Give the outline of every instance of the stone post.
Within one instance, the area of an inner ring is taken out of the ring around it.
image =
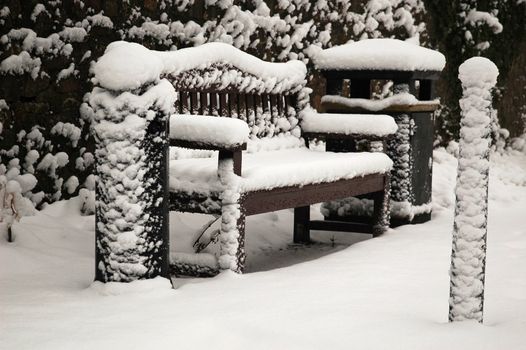
[[[168,158],[169,142],[167,132],[169,116],[173,109],[175,98],[174,87],[167,80],[157,80],[130,91],[114,91],[100,87],[95,87],[89,97],[89,105],[93,112],[93,129],[96,141],[96,170],[98,178],[96,189],[96,280],[104,282],[116,281],[121,282],[152,278],[158,276],[169,277],[168,182]]]
[[[461,122],[458,167],[456,191],[456,201],[451,262],[451,278],[449,308],[449,321],[455,321],[473,319],[482,322],[483,314],[486,249],[488,202],[489,158],[491,139],[491,129],[492,97],[491,92],[497,81],[498,69],[490,60],[480,57],[474,57],[464,62],[459,68],[459,77],[461,81],[464,95],[460,101],[461,113]]]

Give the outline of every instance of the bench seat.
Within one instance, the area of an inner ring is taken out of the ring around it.
[[[239,184],[241,193],[246,192],[268,190],[276,188],[332,182],[343,179],[348,179],[373,174],[384,174],[392,168],[392,162],[386,154],[366,152],[354,153],[336,153],[313,150],[306,148],[295,148],[282,150],[251,153],[244,152],[241,177]],[[218,176],[218,161],[217,156],[210,158],[195,158],[174,160],[170,161],[169,174],[169,184],[170,192],[181,192],[201,194],[220,193],[222,189]]]

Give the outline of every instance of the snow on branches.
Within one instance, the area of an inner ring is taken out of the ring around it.
[[[37,182],[36,178],[31,174],[27,174],[21,175],[17,172],[11,172],[5,175],[0,175],[0,231],[3,236],[7,231],[7,237],[8,241],[13,241],[11,230],[11,226],[23,216],[32,215],[35,210],[32,202],[22,195],[32,190],[35,186]]]
[[[488,203],[489,157],[491,138],[492,90],[497,82],[498,69],[490,60],[480,57],[474,57],[464,62],[459,68],[459,77],[461,81],[463,90],[463,97],[460,101],[460,106],[462,111],[456,193],[456,201],[451,264],[451,279],[449,309],[449,321],[472,319],[482,322],[483,313]]]
[[[268,61],[284,61],[296,59],[309,63],[308,51],[311,45],[324,48],[351,40],[397,35],[401,39],[412,38],[416,40],[425,29],[423,18],[425,11],[422,0],[364,0],[357,2],[346,0],[313,1],[307,0],[284,0],[276,1],[254,0],[234,1],[230,0],[112,1],[108,2],[77,0],[71,2],[58,1],[34,2],[26,6],[0,5],[0,50],[5,53],[0,59],[0,76],[5,94],[0,95],[0,147],[1,163],[9,170],[9,161],[19,161],[21,173],[34,173],[39,183],[28,196],[38,206],[77,194],[85,185],[85,180],[93,171],[93,141],[85,124],[84,106],[79,109],[85,92],[92,90],[90,69],[109,43],[116,40],[130,40],[161,51],[175,51],[184,56],[184,47],[200,45],[211,42],[221,42],[243,50]],[[255,72],[251,75],[240,76],[235,68],[217,65],[209,67],[211,72],[225,71],[221,79],[246,84],[247,89],[254,86],[276,93],[287,86],[298,85],[294,79],[272,83],[260,76],[265,72]],[[277,128],[270,123],[250,126],[252,135],[298,134],[298,118],[291,112],[290,117],[281,119]],[[69,162],[55,173],[35,170],[37,163],[49,154],[54,156],[59,152],[68,152]],[[188,82],[196,86],[206,84],[215,78],[204,74],[202,79]],[[284,67],[288,71],[302,72],[302,66],[296,63]],[[70,194],[74,181],[67,182],[73,174],[79,181],[79,188]],[[229,53],[224,49],[218,48],[213,54]],[[140,78],[140,74],[131,74],[132,78]],[[261,66],[250,63],[248,68]],[[191,65],[194,60],[185,58]],[[144,68],[139,61],[136,67]]]
[[[477,9],[477,2],[469,1],[460,4],[461,10],[458,14],[459,27],[464,31],[464,38],[467,44],[479,54],[490,48],[490,42],[489,38],[495,35],[500,34],[503,30],[503,26],[497,17],[499,13],[497,1],[491,2],[489,11],[481,11]]]

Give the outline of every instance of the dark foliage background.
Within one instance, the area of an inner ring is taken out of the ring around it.
[[[424,45],[437,48],[447,56],[448,63],[438,86],[438,92],[444,104],[437,122],[437,141],[444,144],[458,136],[460,86],[457,77],[458,66],[464,60],[474,55],[483,55],[493,60],[501,70],[497,100],[500,123],[515,136],[523,132],[526,115],[526,51],[525,2],[513,0],[480,1],[398,0],[385,1],[371,0],[348,1],[334,0],[316,2],[307,0],[131,0],[127,1],[107,0],[4,0],[0,5],[0,63],[13,55],[26,59],[23,70],[16,72],[0,65],[0,164],[0,174],[17,169],[21,173],[34,173],[38,180],[37,188],[26,195],[39,205],[76,194],[81,186],[92,188],[93,146],[88,124],[82,117],[82,100],[91,89],[89,67],[104,51],[107,44],[115,40],[135,41],[154,49],[167,50],[197,45],[209,41],[226,41],[265,60],[283,61],[296,58],[308,61],[308,47],[312,44],[325,47],[363,38],[394,37],[401,39],[418,36]],[[466,23],[465,16],[472,9],[494,13],[504,28],[499,34],[483,23]],[[325,84],[311,68],[310,84],[314,91],[312,102],[316,105]],[[66,186],[72,175],[78,180],[80,186]],[[489,42],[489,47],[481,49],[480,42]],[[466,31],[472,33],[472,39],[466,40]],[[68,154],[68,161],[64,165],[64,155]]]

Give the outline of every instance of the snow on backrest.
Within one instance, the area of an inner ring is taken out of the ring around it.
[[[169,81],[178,93],[176,104],[176,112],[181,113],[218,115],[242,119],[249,125],[251,140],[248,151],[275,148],[287,148],[301,144],[300,113],[308,104],[310,89],[306,88],[306,66],[302,61],[294,60],[284,63],[265,62],[230,45],[223,43],[209,43],[194,47],[171,51],[158,51],[150,50],[139,44],[122,41],[110,43],[102,57],[98,60],[93,69],[94,75],[93,82],[101,88],[118,93],[138,91],[158,82],[163,79]]]
[[[299,139],[301,135],[299,123],[299,113],[308,102],[308,91],[305,87],[305,70],[297,69],[305,66],[301,62],[295,61],[284,63],[271,63],[262,61],[227,44],[230,54],[220,56],[215,60],[210,60],[196,67],[192,66],[185,70],[180,70],[175,73],[168,73],[163,76],[172,82],[178,94],[176,105],[177,112],[181,114],[204,114],[242,119],[249,125],[251,140],[255,141],[259,139],[289,136]],[[183,50],[203,50],[208,44],[199,47]],[[217,43],[209,48],[217,50]]]

